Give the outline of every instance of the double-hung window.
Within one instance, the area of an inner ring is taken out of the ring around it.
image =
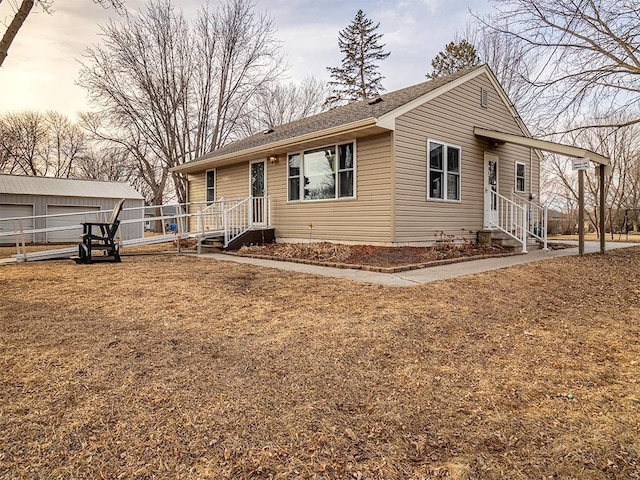
[[[354,143],[350,142],[291,154],[288,157],[288,201],[311,201],[355,197],[355,162]]]
[[[453,201],[459,201],[461,198],[461,148],[434,141],[428,140],[427,180],[428,186],[428,199],[435,199]]]
[[[206,200],[207,204],[215,202],[216,198],[216,193],[215,189],[216,185],[216,173],[215,169],[213,170],[208,170],[206,173]]]
[[[526,166],[524,163],[516,162],[515,167],[515,182],[516,192],[524,193],[526,185]]]

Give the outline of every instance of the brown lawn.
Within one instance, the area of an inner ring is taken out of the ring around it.
[[[623,234],[614,234],[613,236],[609,233],[606,234],[605,240],[607,243],[612,242],[619,242],[640,243],[640,234],[635,234],[631,232],[627,235]],[[549,236],[549,240],[558,241],[569,241],[567,240],[577,241],[579,238],[577,234],[573,235],[555,235]],[[594,233],[585,233],[585,241],[599,241],[598,236]]]
[[[250,479],[417,479],[426,478],[479,479],[640,479],[640,251],[639,247],[596,256],[562,258],[423,286],[396,289],[185,256],[167,255],[125,257],[122,264],[75,265],[71,260],[0,266],[0,478],[15,479]]]

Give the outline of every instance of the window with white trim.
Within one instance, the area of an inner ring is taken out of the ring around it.
[[[216,198],[216,193],[215,189],[216,185],[216,169],[206,171],[206,200],[207,204],[215,202]]]
[[[515,188],[516,192],[521,192],[521,193],[525,192],[526,184],[526,166],[524,163],[516,162],[515,167]]]
[[[461,149],[457,147],[440,142],[428,140],[428,147],[427,173],[428,193],[428,198],[433,199],[453,201],[459,201],[461,198]]]
[[[288,187],[288,201],[311,201],[355,197],[355,160],[354,141],[291,154],[288,155],[287,177]]]

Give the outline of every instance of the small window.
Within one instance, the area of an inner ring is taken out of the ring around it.
[[[524,163],[516,162],[515,175],[516,192],[525,192],[526,180],[526,167]]]
[[[300,185],[301,167],[300,163],[301,161],[300,154],[293,154],[288,156],[288,199],[291,201],[295,201],[300,200]]]
[[[338,181],[338,197],[342,198],[347,197],[354,197],[354,165],[353,144],[351,143],[339,145],[339,158]]]
[[[216,201],[216,193],[215,189],[216,181],[216,170],[210,170],[206,172],[206,201],[208,204]]]
[[[461,152],[460,148],[433,141],[428,141],[428,198],[453,201],[459,201],[461,197]]]

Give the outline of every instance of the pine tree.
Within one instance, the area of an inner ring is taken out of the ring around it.
[[[333,80],[328,83],[332,90],[331,95],[324,104],[331,106],[374,97],[384,90],[380,81],[384,78],[378,71],[379,67],[376,62],[386,59],[390,53],[382,51],[385,45],[378,44],[383,34],[375,33],[380,24],[373,24],[372,20],[368,19],[361,9],[357,13],[352,23],[339,33],[338,43],[340,50],[345,55],[340,67],[327,67]]]
[[[459,43],[451,42],[445,46],[445,50],[437,55],[431,62],[433,69],[432,73],[425,76],[428,78],[433,79],[448,75],[464,69],[479,65],[480,61],[474,46],[463,38]]]

